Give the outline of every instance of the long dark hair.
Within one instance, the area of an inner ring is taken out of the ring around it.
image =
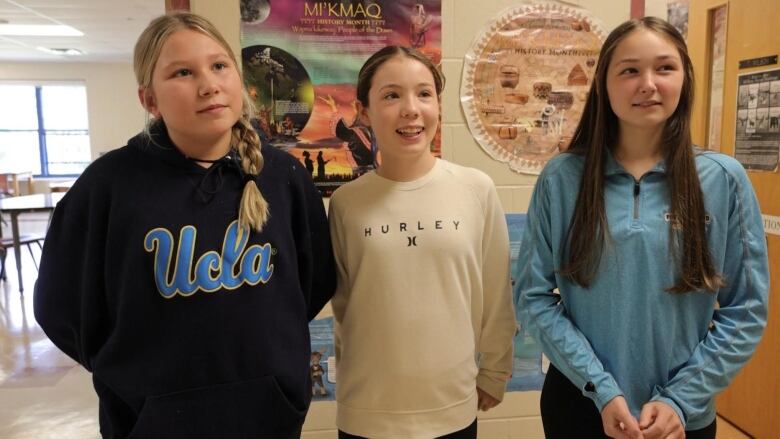
[[[653,17],[645,17],[624,22],[610,33],[601,49],[594,80],[589,92],[582,117],[576,129],[568,152],[584,156],[585,164],[575,210],[568,229],[563,266],[559,272],[581,286],[588,287],[596,275],[604,249],[609,238],[604,196],[604,173],[607,148],[614,148],[618,141],[619,129],[618,118],[611,108],[607,91],[607,71],[617,45],[627,36],[636,30],[645,29],[662,35],[677,48],[682,62],[684,79],[677,108],[665,123],[661,139],[671,200],[670,225],[669,235],[674,256],[679,265],[678,280],[666,291],[677,293],[706,289],[712,292],[724,285],[722,277],[714,269],[706,240],[703,196],[695,164],[690,128],[690,121],[694,95],[694,78],[692,65],[684,39],[675,28],[663,20]]]

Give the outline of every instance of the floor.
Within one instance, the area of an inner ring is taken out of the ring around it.
[[[97,399],[92,389],[90,374],[53,346],[34,320],[32,298],[33,287],[37,274],[31,255],[23,247],[22,262],[25,291],[23,295],[19,292],[14,256],[12,250],[6,259],[7,281],[0,280],[0,438],[77,438],[82,439],[99,438],[97,419]],[[21,233],[44,233],[48,217],[30,214],[22,217],[25,221],[20,223]],[[3,236],[10,236],[10,228],[7,223],[3,227]],[[36,262],[40,257],[40,251],[33,245]]]
[[[6,281],[0,280],[0,439],[40,438],[77,439],[99,438],[97,419],[97,399],[93,391],[90,376],[86,371],[52,345],[35,321],[32,306],[32,287],[37,276],[30,254],[25,251],[22,255],[24,282],[26,290],[23,295],[19,293],[13,252],[7,257],[6,264],[8,272]],[[22,233],[44,232],[46,225],[46,217],[27,215],[20,226]],[[717,439],[742,439],[748,437],[723,420],[719,418]],[[3,237],[10,233],[8,226],[3,226]],[[36,260],[41,256],[36,246],[35,256]]]

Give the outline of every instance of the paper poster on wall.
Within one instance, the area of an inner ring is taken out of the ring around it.
[[[495,159],[509,164],[511,169],[522,173],[538,174],[549,159],[567,148],[582,113],[598,59],[599,51],[605,35],[601,27],[587,11],[554,4],[533,4],[513,7],[504,11],[479,34],[466,55],[461,87],[461,102],[471,133],[484,150]]]
[[[780,69],[769,70],[738,75],[736,131],[735,142],[735,157],[747,170],[766,171],[776,171],[778,167],[778,159],[780,155]]]
[[[667,21],[679,31],[683,37],[687,40],[688,21],[689,11],[689,0],[673,0],[667,2]]]
[[[520,326],[514,340],[514,352],[512,376],[507,387],[507,391],[517,391],[540,390],[544,381],[543,356],[540,345]],[[522,237],[526,223],[526,214],[507,214],[506,219],[509,232],[512,274],[512,285],[514,286],[519,270],[517,265],[521,244]]]
[[[311,346],[310,370],[312,385],[312,393],[313,401],[335,400],[336,386],[336,366],[333,333],[334,324],[332,316],[314,320],[309,323]]]
[[[441,0],[376,0],[364,2],[286,0],[282,1],[256,0],[241,0],[241,42],[244,79],[249,93],[257,108],[255,125],[267,142],[288,152],[298,158],[311,175],[322,194],[327,196],[339,186],[375,168],[378,158],[371,130],[358,119],[355,92],[358,71],[366,59],[377,50],[387,45],[412,46],[427,56],[437,65],[441,60]],[[430,147],[435,155],[440,155],[440,132]]]

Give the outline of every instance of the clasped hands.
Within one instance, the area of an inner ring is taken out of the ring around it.
[[[659,401],[648,402],[643,407],[638,420],[632,416],[624,397],[618,396],[607,403],[602,410],[601,414],[604,431],[609,436],[616,439],[685,439],[685,432],[681,422],[675,410],[667,404]]]

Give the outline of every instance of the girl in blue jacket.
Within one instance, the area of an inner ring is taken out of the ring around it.
[[[725,388],[754,351],[767,320],[768,270],[766,245],[758,203],[743,167],[731,157],[692,147],[690,121],[694,87],[692,67],[683,38],[673,27],[660,19],[648,17],[625,22],[612,32],[604,43],[583,116],[568,151],[551,160],[540,175],[528,211],[528,223],[519,260],[521,271],[514,291],[520,321],[537,339],[552,362],[542,391],[541,410],[547,438],[715,438],[714,395]]]

